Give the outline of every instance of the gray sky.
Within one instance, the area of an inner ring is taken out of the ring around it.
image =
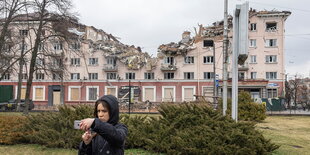
[[[81,23],[95,27],[120,38],[120,41],[126,44],[139,46],[145,51],[156,57],[158,45],[180,41],[182,32],[186,30],[194,33],[194,27],[198,27],[198,23],[206,26],[223,19],[224,15],[224,0],[73,0],[74,4],[74,12],[78,12]],[[310,0],[249,0],[249,6],[257,10],[270,10],[275,9],[279,11],[287,10],[292,12],[291,16],[287,19],[286,24],[285,56],[286,58],[286,71],[291,77],[297,73],[301,74],[305,77],[310,77],[310,48],[306,47],[310,45]],[[236,5],[245,2],[244,0],[229,0],[228,13],[232,14]]]

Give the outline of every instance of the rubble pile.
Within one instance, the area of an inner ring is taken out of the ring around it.
[[[172,42],[168,44],[163,44],[159,46],[158,51],[160,54],[171,55],[186,55],[188,51],[195,49],[193,46],[193,40],[190,36],[190,32],[186,31],[185,31],[182,36],[182,40],[177,43]]]
[[[102,52],[103,57],[113,57],[115,58],[127,66],[128,69],[136,70],[141,68],[146,65],[147,70],[151,70],[156,68],[157,59],[156,58],[152,58],[148,53],[144,52],[142,52],[140,47],[138,47],[126,45],[122,43],[118,40],[112,34],[108,34],[102,30],[95,29],[94,27],[87,27],[92,30],[96,32],[96,36],[101,36],[98,40],[91,38],[87,38],[86,33],[87,32],[80,32],[77,30],[73,28],[69,29],[68,31],[75,34],[79,36],[79,38],[82,38],[83,42],[89,45],[89,53],[100,52]]]

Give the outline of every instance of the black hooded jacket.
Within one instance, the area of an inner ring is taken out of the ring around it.
[[[124,124],[118,123],[119,119],[119,110],[117,98],[111,95],[106,95],[102,97],[98,100],[105,101],[110,107],[110,118],[107,122],[103,122],[96,118],[95,119],[91,127],[92,131],[96,132],[97,134],[92,140],[90,144],[86,145],[83,141],[80,143],[79,150],[79,155],[109,155],[107,154],[116,155],[123,155],[124,153],[124,145],[125,141],[128,131],[127,127]]]

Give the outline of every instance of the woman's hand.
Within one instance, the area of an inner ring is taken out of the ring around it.
[[[89,130],[85,132],[82,136],[82,138],[83,142],[87,145],[91,142],[92,138],[96,136],[96,134],[91,134],[91,130],[90,132]]]
[[[85,130],[83,131],[88,131],[89,130],[91,126],[94,121],[94,118],[89,118],[81,120],[80,129]]]

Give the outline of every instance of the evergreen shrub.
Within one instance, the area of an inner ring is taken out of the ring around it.
[[[26,118],[23,116],[13,116],[7,115],[9,116],[1,116],[0,119],[0,144],[15,144],[23,141],[23,135],[28,133],[26,133],[22,132],[17,129],[20,129],[26,122]]]
[[[266,107],[262,104],[255,103],[251,98],[250,94],[248,92],[242,91],[241,91],[238,96],[238,120],[251,121],[253,121],[260,122],[266,119]],[[231,107],[232,103],[231,99],[228,99],[227,104],[227,109],[226,114],[229,116],[231,116]],[[219,105],[219,112],[222,113],[222,101],[220,98]]]
[[[84,131],[74,129],[73,124],[74,120],[79,120],[84,118],[93,117],[93,106],[77,106],[73,107],[67,106],[59,106],[59,112],[43,112],[36,115],[32,115],[28,116],[28,120],[24,127],[21,130],[29,134],[24,135],[25,139],[30,143],[40,144],[48,147],[71,148],[77,148],[81,140],[81,136]]]
[[[265,139],[259,131],[255,130],[254,123],[250,122],[236,122],[227,117],[222,116],[222,114],[214,110],[205,104],[182,104],[176,105],[162,104],[159,111],[163,117],[149,119],[138,117],[126,117],[122,119],[129,128],[127,147],[131,148],[140,147],[151,151],[172,154],[266,154],[270,153],[278,148],[278,146]]]

